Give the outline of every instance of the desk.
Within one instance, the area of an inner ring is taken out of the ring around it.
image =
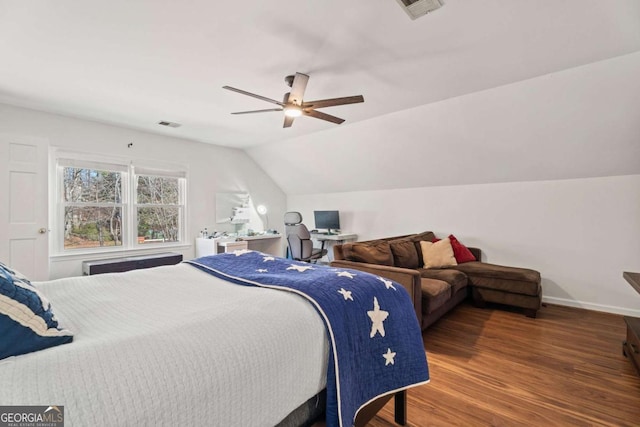
[[[264,234],[265,235],[231,237],[205,238],[196,238],[195,254],[196,258],[224,252],[228,250],[230,251],[244,247],[266,253],[276,256],[282,256],[282,249],[280,244],[281,234]],[[239,245],[234,245],[235,242]]]
[[[254,250],[280,257],[283,257],[283,250],[281,240],[282,234],[260,234],[262,235],[250,236],[242,236],[238,237],[238,240],[247,241],[248,245],[248,249]]]
[[[311,233],[311,239],[322,243],[327,250],[327,255],[321,259],[321,261],[330,262],[334,260],[333,253],[333,246],[337,244],[342,244],[349,241],[357,241],[357,234],[351,233],[343,233],[336,234],[331,234]]]

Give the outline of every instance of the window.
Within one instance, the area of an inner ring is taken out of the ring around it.
[[[144,246],[182,243],[184,234],[186,173],[179,171],[149,169],[128,165],[58,158],[57,169],[59,186],[56,227],[59,231],[56,236],[58,251],[68,253],[77,250],[102,251],[140,248]]]
[[[136,196],[137,240],[138,244],[148,244],[180,241],[180,226],[182,214],[180,183],[180,178],[146,175],[136,175]]]

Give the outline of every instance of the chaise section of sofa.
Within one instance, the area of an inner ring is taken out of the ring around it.
[[[368,241],[349,243],[334,246],[334,260],[332,266],[361,270],[396,281],[406,289],[412,299],[417,317],[423,330],[471,295],[476,306],[483,306],[487,302],[506,304],[522,308],[527,316],[534,317],[540,306],[542,293],[539,272],[530,269],[502,266],[481,262],[481,250],[476,248],[468,248],[466,262],[455,265],[455,261],[450,265],[440,268],[425,268],[422,247],[429,249],[423,242],[429,245],[438,240],[431,231],[416,234],[390,237]]]
[[[525,268],[511,267],[492,264],[475,261],[458,265],[453,268],[465,274],[468,278],[468,283],[472,292],[473,301],[478,306],[483,307],[486,302],[497,303],[522,308],[525,314],[529,317],[535,318],[541,305],[542,292],[540,272]]]

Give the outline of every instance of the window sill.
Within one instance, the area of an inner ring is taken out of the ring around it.
[[[150,254],[172,250],[186,250],[191,249],[194,245],[183,243],[176,244],[167,244],[141,248],[121,248],[107,249],[98,251],[92,250],[75,251],[71,253],[57,253],[49,256],[50,262],[57,262],[79,260],[90,260],[105,259],[126,256],[130,256]]]

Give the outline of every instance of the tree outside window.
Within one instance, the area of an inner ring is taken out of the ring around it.
[[[65,167],[63,171],[64,191],[64,249],[90,248],[108,246],[122,246],[122,173],[118,172],[72,167]]]
[[[112,164],[72,159],[58,159],[58,168],[61,186],[58,198],[61,202],[57,214],[62,226],[58,239],[62,242],[59,247],[63,250],[105,250],[113,248],[133,249],[142,245],[170,243],[178,243],[183,240],[186,178],[185,173],[151,169],[135,169],[132,165]]]
[[[136,185],[137,203],[136,207],[137,217],[137,243],[142,244],[147,244],[169,242],[178,242],[180,238],[180,218],[181,214],[180,197],[180,183],[178,178],[138,175]]]

